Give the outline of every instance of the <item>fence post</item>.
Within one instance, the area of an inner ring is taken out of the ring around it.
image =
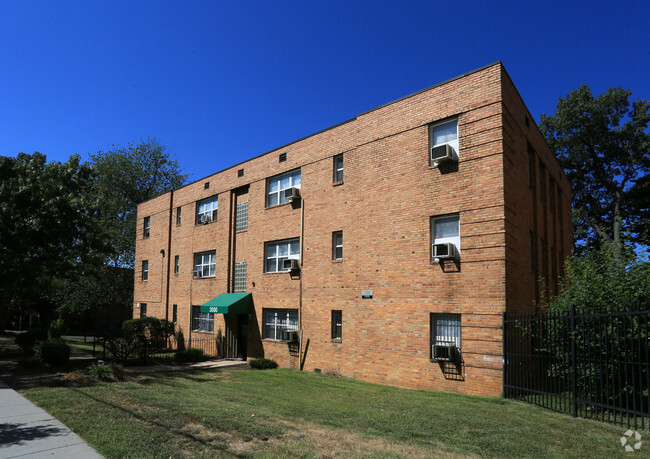
[[[573,417],[577,417],[578,412],[577,399],[577,391],[576,368],[576,361],[575,338],[574,334],[575,330],[575,305],[572,304],[570,308],[570,336],[571,358],[571,374],[572,390],[573,412]]]

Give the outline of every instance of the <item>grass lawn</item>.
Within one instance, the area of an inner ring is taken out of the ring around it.
[[[280,369],[263,371],[247,370],[226,370],[195,372],[154,373],[126,382],[98,383],[74,387],[36,388],[24,390],[23,394],[61,420],[108,458],[135,457],[195,457],[234,456],[280,457],[349,455],[353,456],[412,457],[605,457],[626,456],[619,440],[625,429],[559,414],[519,402],[502,399],[399,389],[328,376]]]

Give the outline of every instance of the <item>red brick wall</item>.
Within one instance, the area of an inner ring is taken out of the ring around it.
[[[248,261],[247,290],[253,293],[255,309],[249,320],[248,357],[266,356],[286,367],[298,367],[297,357],[285,343],[261,339],[262,308],[299,308],[301,280],[286,273],[264,273],[264,242],[300,236],[300,206],[265,207],[266,178],[300,167],[304,213],[304,241],[302,279],[302,320],[306,351],[304,368],[404,387],[496,395],[501,391],[501,314],[508,309],[528,308],[532,300],[531,273],[519,273],[529,250],[522,251],[522,234],[528,234],[531,217],[527,209],[524,153],[526,134],[520,126],[525,109],[499,62],[485,68],[360,115],[354,119],[198,181],[174,192],[170,217],[170,193],[142,204],[138,208],[139,221],[151,215],[151,238],[137,240],[135,302],[147,302],[149,315],[166,317],[166,272],[160,272],[162,247],[173,265],[174,255],[180,255],[180,274],[170,274],[169,319],[173,303],[178,305],[178,323],[187,340],[190,330],[190,308],[231,290],[234,261]],[[446,378],[439,364],[430,361],[430,313],[461,313],[463,368],[453,379]],[[461,225],[461,262],[432,263],[431,258],[430,217],[458,212]],[[459,117],[459,163],[431,169],[428,159],[428,124],[451,117]],[[234,235],[231,207],[233,189],[249,184],[249,231]],[[217,271],[214,279],[192,280],[193,253],[216,249]],[[195,201],[217,194],[220,200],[217,222],[194,226]],[[531,118],[528,137],[555,176],[566,200],[570,195]],[[343,310],[342,341],[330,340],[330,322],[332,309]],[[333,156],[344,153],[344,184],[332,184]],[[343,261],[332,261],[332,231],[343,231]],[[149,282],[141,283],[137,270],[142,259],[150,259]],[[224,333],[224,315],[215,315],[215,334]],[[361,300],[361,289],[373,289],[373,300]],[[176,209],[182,205],[182,225],[176,226]],[[562,240],[567,254],[570,234],[558,233]],[[171,251],[166,246],[171,217]],[[287,153],[287,162],[278,162],[279,153]],[[565,216],[565,233],[569,230],[570,218]],[[244,177],[237,178],[237,170],[244,168]]]

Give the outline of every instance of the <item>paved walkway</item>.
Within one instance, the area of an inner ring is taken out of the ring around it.
[[[24,457],[37,458],[45,457],[66,459],[77,458],[103,458],[98,453],[63,424],[45,411],[39,408],[5,384],[0,380],[0,458],[20,458]]]

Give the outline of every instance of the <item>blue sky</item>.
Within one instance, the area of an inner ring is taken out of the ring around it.
[[[20,152],[47,154],[49,160],[64,161],[73,153],[87,154],[154,136],[195,180],[345,120],[374,107],[501,59],[536,121],[541,113],[553,114],[558,99],[585,82],[598,94],[611,85],[631,89],[635,98],[650,99],[650,1],[476,2],[290,1],[24,1],[0,0],[0,155],[13,156]]]

